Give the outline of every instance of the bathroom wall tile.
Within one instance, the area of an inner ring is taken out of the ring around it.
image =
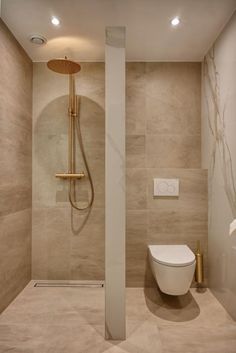
[[[34,235],[33,240],[33,277],[37,279],[65,279],[69,278],[70,268],[69,258],[70,250],[70,239],[68,233],[68,226],[67,213],[65,208],[58,208],[53,207],[49,208],[33,209],[33,231]]]
[[[208,248],[206,232],[202,233],[198,233],[193,230],[187,233],[188,232],[177,232],[179,233],[174,232],[170,233],[166,232],[154,232],[152,228],[148,232],[148,237],[147,235],[148,243],[151,245],[173,245],[171,244],[178,245],[185,244],[187,245],[195,252],[197,248],[197,241],[199,240],[201,245],[201,249],[204,255],[205,261],[204,261],[206,266],[207,264],[207,256]]]
[[[83,251],[78,252],[76,255],[72,254],[71,257],[71,263],[70,278],[74,280],[92,280],[90,281],[99,280],[104,280],[105,278],[104,260],[105,254],[103,247],[100,245],[96,247],[97,252],[96,256],[90,251],[87,252]],[[104,241],[104,238],[103,238],[98,241]]]
[[[153,168],[147,169],[148,175],[148,208],[153,209],[160,209],[160,210],[184,212],[188,211],[203,212],[207,213],[207,170],[199,169],[170,168],[169,168]],[[155,197],[153,195],[153,178],[175,178],[179,179],[179,195],[177,198]]]
[[[24,287],[31,278],[31,212],[32,168],[32,62],[0,18],[0,52],[1,56],[0,65],[0,129],[1,133],[0,140],[0,192],[1,196],[0,201],[0,266],[1,270],[0,279],[0,313]]]
[[[145,286],[150,281],[151,276],[147,262],[147,210],[128,210],[126,214],[126,281],[128,286],[132,287],[141,286]]]
[[[138,212],[145,208],[147,221],[146,244],[139,245],[138,240],[134,241],[132,246],[127,243],[129,254],[127,258],[127,285],[153,285],[153,278],[146,275],[150,269],[147,256],[147,245],[151,243],[156,244],[174,244],[187,243],[194,251],[197,239],[201,240],[207,260],[207,172],[200,169],[201,138],[200,133],[200,101],[201,63],[129,63],[127,67],[127,134],[126,138],[127,152],[127,212]],[[180,178],[180,194],[178,198],[153,198],[153,181],[154,177],[175,178]],[[135,256],[140,258],[142,264],[139,271],[135,271]],[[133,214],[138,225],[142,216]],[[145,147],[140,142],[145,141]],[[145,198],[145,189],[148,194]],[[144,188],[147,182],[147,189]]]
[[[0,201],[0,216],[3,216],[12,213],[14,213],[20,210],[26,209],[31,207],[31,192],[32,194],[31,184],[27,186],[23,185],[16,185],[8,184],[6,185],[1,185],[0,188],[0,192],[1,196]]]
[[[34,207],[32,211],[32,235],[33,233],[32,242],[32,279],[40,280],[41,279],[48,279],[48,238],[46,230],[46,219],[47,209]]]
[[[196,211],[180,211],[166,210],[157,209],[153,210],[149,210],[148,215],[148,228],[150,233],[175,233],[176,235],[185,234],[187,235],[188,233],[193,232],[196,234],[206,234],[207,224],[207,213],[203,210],[202,212]]]
[[[147,205],[147,176],[146,169],[142,168],[127,168],[126,173],[126,187],[127,191],[126,200],[126,206],[128,210],[133,209],[145,209]]]
[[[127,240],[127,245],[142,245],[140,246],[146,245],[147,237],[147,210],[127,210],[126,215],[126,227],[127,235],[126,242]]]
[[[126,214],[126,281],[129,286],[143,286],[145,283],[146,261],[147,247],[147,210],[131,211],[128,210]]]
[[[26,209],[18,212],[9,214],[5,216],[0,217],[1,230],[0,235],[0,252],[1,256],[0,261],[1,272],[0,279],[0,285],[1,289],[0,294],[0,312],[7,306],[24,287],[29,281],[31,277],[31,209]]]
[[[33,278],[38,279],[85,279],[104,279],[104,236],[105,232],[104,227],[105,220],[104,213],[104,209],[92,209],[85,226],[83,224],[87,214],[74,211],[69,207],[34,209],[33,224]]]
[[[206,231],[202,216],[206,210],[207,199],[206,184],[206,172],[199,169],[200,163],[200,105],[199,101],[200,63],[126,63],[126,150],[127,182],[126,186],[127,204],[127,286],[154,285],[147,256],[147,245],[151,242],[186,242],[193,248],[197,238],[206,239]],[[82,63],[82,68],[77,81],[77,91],[81,96],[81,129],[85,148],[95,187],[95,200],[93,209],[86,224],[78,235],[78,231],[87,214],[71,213],[68,197],[68,188],[63,181],[54,179],[54,174],[61,168],[67,169],[67,113],[65,107],[67,103],[67,81],[48,71],[44,64],[36,63],[34,67],[35,73],[35,94],[34,127],[34,191],[33,202],[35,209],[43,206],[45,214],[48,208],[61,208],[67,213],[65,224],[61,226],[65,236],[53,231],[51,249],[55,242],[56,254],[49,265],[48,259],[43,265],[43,249],[48,249],[48,234],[45,224],[45,215],[39,215],[34,231],[35,245],[40,251],[34,266],[35,273],[41,276],[48,276],[50,267],[50,278],[62,278],[70,268],[69,278],[78,279],[104,279],[104,190],[105,182],[104,171],[105,127],[104,104],[104,64]],[[153,177],[180,177],[180,195],[178,199],[154,199],[152,194],[153,190]],[[80,205],[86,205],[89,199],[88,180],[84,179],[78,182],[77,194]],[[173,224],[167,224],[168,229],[164,230],[167,218],[174,213],[178,227],[178,236],[173,229]],[[70,245],[69,253],[70,263],[62,247],[63,240]],[[78,150],[77,164],[79,169],[85,170]],[[161,224],[157,223],[155,209],[162,218]],[[46,234],[39,236],[41,221]],[[60,254],[65,263],[64,267],[60,265]],[[191,224],[188,211],[194,213]],[[148,220],[152,215],[152,223],[149,227]],[[190,228],[196,226],[196,231]]]
[[[126,66],[126,134],[144,134],[146,130],[146,106],[145,83],[146,80],[145,75],[145,63],[127,63]]]
[[[15,151],[8,149],[1,149],[0,164],[1,162],[0,176],[1,186],[9,184],[14,185],[25,185],[23,186],[31,185],[31,181],[32,177],[31,172],[31,167],[32,163],[31,158],[31,153],[30,155],[18,153],[16,149]],[[4,137],[0,137],[1,140]]]
[[[200,135],[159,135],[155,135],[148,134],[146,137],[146,155],[147,167],[152,168],[200,168],[200,153],[201,139]]]
[[[0,143],[1,150],[8,151],[12,153],[17,151],[20,156],[29,156],[31,153],[31,144],[32,140],[31,131],[31,125],[28,125],[26,121],[23,127],[21,122],[20,125],[17,120],[13,121],[8,120],[6,124],[6,116],[4,116],[4,119],[1,119],[0,126],[2,133]],[[3,103],[7,106],[7,101]],[[29,105],[29,110],[31,107]]]
[[[148,213],[148,234],[147,236],[149,244],[158,244],[187,244],[194,252],[197,247],[197,241],[199,240],[201,244],[201,248],[204,254],[205,260],[207,259],[207,221],[204,214],[202,216],[190,214],[182,214],[168,213],[162,212],[160,213],[155,210]]]
[[[76,216],[73,223],[74,231],[70,230],[71,236],[71,268],[70,279],[97,280],[104,280],[105,263],[104,265],[105,257],[105,216],[104,209],[99,209],[93,208],[86,224],[78,234],[75,230],[80,228],[82,223],[82,215],[80,222]]]
[[[139,87],[139,88],[144,90],[145,89],[144,84],[146,81],[145,77],[146,65],[148,65],[144,62],[126,62],[126,73],[127,81],[126,79],[127,86],[134,86]]]
[[[0,27],[1,25],[0,42],[0,52],[3,53],[2,58],[0,65],[1,70],[0,85],[0,89],[1,97],[3,96],[10,97],[16,101],[20,105],[28,110],[28,107],[31,106],[32,100],[31,102],[32,94],[31,96],[32,80],[32,63],[30,59],[22,48],[2,21],[1,20]]]
[[[77,93],[82,96],[89,97],[93,101],[97,103],[98,105],[104,109],[105,103],[105,64],[97,62],[92,63],[88,63],[84,62],[85,63],[81,63],[81,70],[78,76],[78,80],[76,82]]]
[[[201,87],[201,63],[197,62],[146,62],[145,67],[146,83],[147,95],[149,96],[156,97],[158,93],[161,97],[170,96],[169,101],[178,102],[176,101],[185,100],[188,105],[188,100],[200,99],[200,97],[193,98],[191,94],[198,94]],[[173,93],[174,97],[171,97]],[[199,109],[199,106],[196,108]]]
[[[126,138],[126,164],[127,168],[144,168],[146,165],[146,157],[145,153],[146,149],[145,135],[127,135]]]
[[[48,265],[48,279],[68,279],[70,271],[70,240],[68,232],[68,219],[66,209],[62,208],[50,208],[46,211],[45,220],[45,227],[44,231],[47,238]]]
[[[200,135],[200,101],[201,79],[201,63],[146,63],[146,69],[147,119],[147,133],[154,134],[181,134]]]
[[[200,106],[199,102],[193,102],[191,101],[186,103],[185,100],[180,101],[176,98],[177,101],[171,102],[169,100],[169,94],[163,97],[157,97],[154,101],[153,97],[147,97],[147,134],[154,134],[163,135],[167,134],[190,135],[200,135],[200,121],[199,117],[200,115],[199,106]],[[198,97],[199,100],[199,95],[194,95],[194,97]]]
[[[236,321],[236,283],[235,279],[236,257],[236,244],[235,232],[229,238],[229,225],[236,217],[236,141],[235,137],[236,125],[236,87],[235,82],[236,68],[235,64],[236,58],[236,43],[235,39],[236,23],[236,13],[235,11],[226,26],[203,58],[202,69],[202,165],[209,170],[208,186],[209,192],[209,286],[215,296],[219,302]]]

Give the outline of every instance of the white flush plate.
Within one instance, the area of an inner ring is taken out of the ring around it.
[[[179,179],[173,179],[159,178],[155,178],[154,181],[154,196],[163,196],[174,197],[179,196]]]

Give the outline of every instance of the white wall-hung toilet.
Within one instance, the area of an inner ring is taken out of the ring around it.
[[[152,270],[153,274],[160,289],[163,292],[170,295],[183,295],[187,293],[191,285],[195,269],[196,263],[195,256],[194,254],[187,245],[149,245],[149,255],[150,263]]]

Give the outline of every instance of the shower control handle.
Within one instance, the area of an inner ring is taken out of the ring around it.
[[[85,173],[83,172],[79,172],[81,173],[59,173],[55,174],[55,177],[65,179],[80,179],[85,177]]]

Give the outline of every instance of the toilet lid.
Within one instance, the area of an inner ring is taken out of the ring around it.
[[[195,256],[194,254],[187,245],[150,245],[149,248],[152,258],[156,262],[170,266],[184,266],[192,264],[195,260]]]

